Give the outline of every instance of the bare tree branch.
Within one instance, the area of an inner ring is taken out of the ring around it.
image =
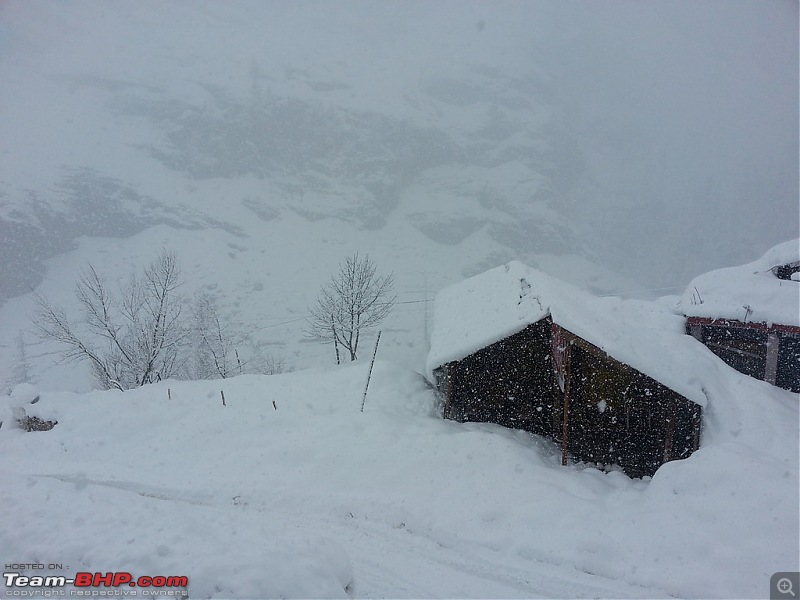
[[[89,361],[94,377],[102,388],[128,389],[177,375],[182,366],[187,329],[180,315],[184,300],[176,293],[181,284],[178,262],[175,253],[164,251],[144,270],[142,279],[133,275],[118,301],[114,299],[102,279],[90,263],[81,275],[74,292],[83,318],[83,331],[77,329],[71,324],[62,308],[52,306],[46,298],[37,295],[37,310],[33,322],[40,337],[58,342],[63,346],[61,356],[68,361]]]
[[[377,276],[375,266],[367,254],[363,259],[357,253],[345,259],[339,270],[322,289],[315,305],[309,309],[310,315],[305,333],[309,338],[341,345],[349,351],[351,360],[357,360],[357,352],[362,332],[369,330],[385,319],[391,311],[396,297],[392,292],[394,281],[393,274]]]
[[[114,388],[123,389],[118,382],[108,361],[104,359],[99,351],[87,343],[74,331],[63,309],[52,306],[46,298],[37,293],[34,298],[37,305],[37,311],[32,320],[35,328],[40,337],[53,340],[60,343],[65,347],[61,353],[62,359],[68,362],[90,361],[93,373],[100,384],[106,389]]]
[[[226,378],[237,373],[242,373],[244,364],[239,359],[235,347],[238,340],[231,337],[227,330],[221,323],[215,301],[210,294],[203,292],[196,296],[193,312],[193,373],[195,378]]]

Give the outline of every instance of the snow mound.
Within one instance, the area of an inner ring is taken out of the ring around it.
[[[772,247],[761,259],[745,265],[720,269],[698,276],[689,284],[680,301],[680,307],[686,316],[731,319],[747,322],[800,326],[800,282],[792,275],[787,279],[780,279],[772,269],[800,262],[800,240],[795,239]]]
[[[30,406],[38,403],[40,396],[38,389],[34,386],[28,383],[22,383],[15,386],[11,391],[9,395],[4,396],[0,396],[0,427],[13,428],[18,427],[19,421],[27,416],[30,411]]]

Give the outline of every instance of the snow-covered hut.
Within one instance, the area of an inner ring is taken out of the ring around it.
[[[694,341],[685,335],[683,319],[656,304],[593,297],[568,284],[514,261],[444,289],[437,295],[427,373],[444,398],[444,417],[462,421],[492,422],[548,436],[561,443],[563,464],[568,456],[592,463],[621,466],[630,477],[651,476],[662,463],[687,457],[699,447],[702,409],[706,401],[692,358]]]
[[[746,265],[716,270],[697,277],[690,283],[681,300],[681,307],[687,319],[687,332],[700,341],[729,365],[743,373],[795,392],[800,392],[800,240],[792,240],[770,249],[761,259]]]

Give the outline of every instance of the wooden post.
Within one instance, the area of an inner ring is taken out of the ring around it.
[[[564,360],[564,371],[565,379],[562,412],[563,431],[562,432],[562,466],[567,466],[568,444],[569,402],[571,375],[572,339],[567,343],[566,353]]]
[[[693,420],[693,427],[694,431],[693,442],[693,446],[692,451],[698,450],[700,446],[700,440],[702,428],[702,409],[699,405],[695,405],[694,409]]]
[[[452,363],[449,363],[444,366],[446,383],[445,384],[445,402],[443,408],[443,418],[449,418],[451,402],[452,402],[453,386],[453,379],[455,375],[455,368]]]
[[[220,392],[222,401],[222,405],[225,406],[226,406],[226,400],[225,402],[224,392],[221,390]]]
[[[667,421],[666,426],[664,446],[663,464],[672,460],[673,453],[674,439],[675,423],[677,419],[677,410],[675,398],[669,400],[671,410],[667,410]]]
[[[769,330],[767,338],[767,347],[765,373],[764,380],[773,385],[775,385],[777,380],[777,367],[780,341],[777,332]]]
[[[369,370],[362,401],[361,410],[362,414],[364,411],[365,403],[369,384],[377,352],[379,341],[380,341],[381,331],[379,331],[377,337]]]

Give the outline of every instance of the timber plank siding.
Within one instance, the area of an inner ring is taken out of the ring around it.
[[[567,457],[605,467],[619,466],[630,477],[652,476],[664,462],[688,457],[699,447],[702,416],[701,407],[643,373],[615,359],[596,346],[564,329],[547,317],[518,332],[458,360],[439,367],[435,372],[437,387],[444,397],[444,417],[460,421],[491,422],[549,437],[562,445],[565,464]]]
[[[800,392],[800,327],[754,322],[745,322],[733,319],[718,319],[699,317],[687,317],[686,332],[705,345],[728,365],[742,373],[796,393]]]

